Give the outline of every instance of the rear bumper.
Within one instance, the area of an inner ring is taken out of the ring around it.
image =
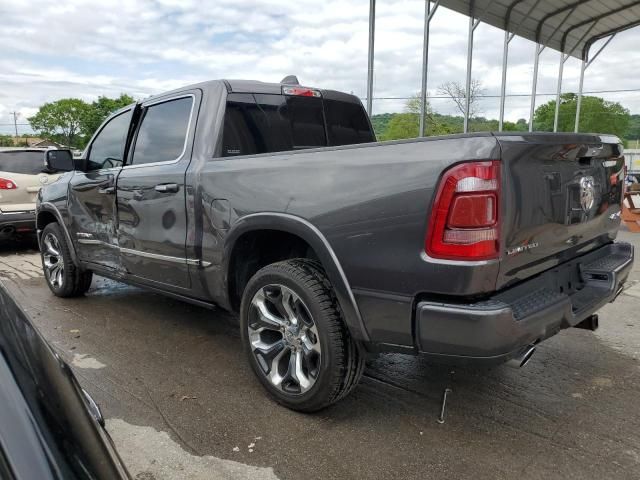
[[[634,256],[633,245],[616,242],[565,263],[481,302],[468,304],[455,304],[427,301],[417,303],[415,321],[417,346],[420,351],[432,355],[462,360],[466,359],[488,363],[499,363],[513,357],[525,347],[540,342],[566,328],[572,327],[587,318],[607,303],[614,300],[628,276],[632,266]]]
[[[7,212],[0,213],[0,239],[9,237],[10,236],[17,232],[30,232],[35,231],[36,219],[35,214],[35,210],[31,211]]]

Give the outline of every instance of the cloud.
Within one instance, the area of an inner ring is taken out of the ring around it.
[[[18,2],[3,2],[0,6],[0,44],[4,46],[0,52],[0,132],[11,131],[9,112],[17,110],[27,116],[44,102],[72,96],[90,101],[101,95],[116,96],[124,92],[139,98],[187,84],[214,78],[241,78],[278,81],[287,74],[296,74],[305,84],[348,91],[365,98],[366,88],[368,23],[368,2],[349,0],[319,2],[308,0],[221,0],[205,3],[193,0],[90,1],[86,0],[33,1],[27,10]],[[405,98],[419,91],[421,81],[422,37],[424,4],[422,0],[388,0],[377,5],[374,93],[376,112],[402,110]],[[435,96],[438,85],[446,81],[465,81],[467,32],[468,18],[440,7],[432,23],[428,90]],[[629,67],[640,60],[640,51],[635,47],[640,39],[640,28],[619,35],[589,69],[585,82],[585,91],[632,89],[639,86]],[[528,118],[534,44],[517,38],[511,43],[507,93],[520,95],[507,98],[506,113],[507,119]],[[473,63],[473,77],[481,80],[488,96],[499,94],[503,31],[483,24],[477,29]],[[538,91],[537,104],[554,98],[559,55],[550,49],[542,55]],[[578,89],[579,61],[571,59],[565,66],[564,92]],[[635,112],[640,112],[640,93],[602,94],[609,99],[619,101]],[[482,99],[482,114],[496,118],[500,101],[496,97]],[[433,108],[442,113],[456,113],[451,100],[433,98]]]

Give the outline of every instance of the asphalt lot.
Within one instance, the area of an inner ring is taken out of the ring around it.
[[[531,362],[521,371],[502,366],[488,370],[437,365],[422,358],[390,354],[369,359],[362,383],[348,399],[318,414],[306,415],[290,412],[269,400],[250,371],[241,348],[236,319],[226,313],[206,310],[98,277],[85,298],[62,300],[51,295],[40,272],[39,254],[27,247],[11,244],[0,250],[0,277],[50,342],[72,365],[80,381],[101,405],[111,434],[133,477],[141,480],[189,478],[273,479],[415,478],[482,479],[640,479],[640,261],[629,279],[635,285],[601,311],[600,331],[568,330],[540,345]],[[445,424],[436,423],[443,389],[451,388]],[[640,246],[640,236],[621,231],[620,238]]]

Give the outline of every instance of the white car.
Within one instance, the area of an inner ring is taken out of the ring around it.
[[[35,233],[35,207],[37,192],[44,186],[59,179],[60,173],[50,171],[47,166],[45,157],[47,149],[39,148],[8,148],[0,150],[0,240],[11,238],[16,234]]]

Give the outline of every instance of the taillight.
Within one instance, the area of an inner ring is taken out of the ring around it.
[[[17,188],[17,185],[13,181],[8,179],[0,178],[0,189],[3,190],[12,190]]]
[[[499,229],[500,161],[479,161],[459,164],[446,171],[440,182],[431,214],[425,245],[426,252],[430,257],[455,260],[481,260],[497,258],[499,254]]]
[[[283,94],[288,95],[298,96],[317,97],[321,97],[321,93],[320,91],[304,87],[284,86],[283,85],[282,90]]]

